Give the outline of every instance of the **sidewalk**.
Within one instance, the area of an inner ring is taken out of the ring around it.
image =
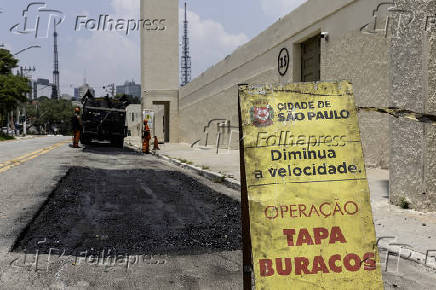
[[[15,139],[7,140],[0,141],[1,142],[13,142],[27,140],[36,138],[42,136],[40,135],[28,135],[24,136],[15,136],[14,135]]]
[[[371,201],[377,237],[380,241],[379,246],[384,247],[393,252],[421,263],[425,263],[427,251],[430,251],[428,257],[427,265],[431,266],[436,269],[436,245],[434,241],[436,240],[436,213],[420,213],[413,210],[408,210],[402,209],[389,203],[389,171],[380,169],[368,168],[367,173],[371,195]],[[162,144],[157,154],[161,156],[166,156],[180,164],[193,166],[204,170],[218,172],[225,176],[240,181],[240,174],[239,151],[222,149],[216,155],[216,148],[210,147],[206,148],[202,147],[191,148],[188,144]]]
[[[240,181],[240,174],[239,151],[235,150],[220,149],[218,154],[216,154],[216,147],[213,146],[209,147],[198,147],[192,148],[186,144],[162,144],[159,151],[156,153],[175,159],[177,159],[183,163],[189,162],[198,167],[207,170],[220,173],[226,176]]]

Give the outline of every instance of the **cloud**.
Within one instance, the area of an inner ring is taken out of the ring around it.
[[[140,82],[140,51],[139,32],[133,31],[128,38],[124,32],[108,31],[94,31],[74,38],[74,53],[67,58],[72,61],[65,68],[62,75],[62,79],[66,79],[76,87],[83,83],[83,79],[86,75],[88,83],[96,89],[98,96],[103,94],[102,86],[112,83],[116,85],[124,83],[124,81],[134,79],[137,83]],[[113,12],[111,15],[115,18],[139,18],[139,0],[111,0],[111,5]],[[65,88],[70,85],[65,84]]]
[[[271,16],[277,18],[284,16],[288,14],[293,10],[305,2],[307,2],[307,0],[260,0],[262,9],[266,15]]]
[[[75,53],[70,59],[74,59],[74,63],[70,64],[69,70],[65,72],[67,78],[77,83],[82,83],[85,70],[89,84],[95,86],[99,93],[103,93],[101,87],[115,81],[116,86],[122,83],[126,80],[134,79],[139,82],[140,68],[139,63],[140,59],[139,50],[139,41],[135,41],[128,38],[122,33],[112,32],[93,32],[91,37],[77,39]]]
[[[112,1],[111,5],[116,15],[121,17],[132,18],[138,18],[140,15],[140,1],[142,0],[112,0]]]
[[[247,36],[243,33],[235,33],[227,32],[222,24],[210,19],[202,19],[199,15],[192,11],[188,11],[190,45],[190,49],[192,60],[192,74],[194,78],[209,67],[221,60],[235,49],[249,40]],[[180,12],[181,30],[183,27],[184,11],[181,8]]]
[[[140,83],[140,50],[139,33],[135,32],[127,37],[121,32],[109,32],[95,31],[75,38],[74,53],[68,58],[75,61],[66,65],[61,77],[78,86],[83,80],[85,71],[89,83],[96,87],[98,94],[102,94],[101,86],[113,82],[120,84],[127,80],[133,79]],[[193,71],[193,78],[225,57],[238,47],[250,39],[243,33],[233,33],[226,31],[222,23],[209,19],[203,19],[196,13],[188,11],[189,22],[191,54]],[[139,0],[112,0],[113,16],[130,18],[135,17],[136,12],[139,16]],[[181,14],[180,20],[182,25],[183,17],[183,10],[179,10]]]

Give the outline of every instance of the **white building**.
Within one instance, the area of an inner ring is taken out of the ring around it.
[[[143,118],[142,120],[141,105],[139,104],[131,104],[133,105],[129,105],[126,109],[126,124],[128,128],[128,135],[131,136],[135,137],[139,137],[143,134],[141,134],[142,126]]]
[[[95,96],[95,89],[88,84],[86,83],[83,84],[83,85],[78,88],[77,87],[79,100],[85,95],[89,89],[93,96]]]
[[[131,80],[133,81],[127,81],[122,85],[116,87],[116,94],[119,95],[123,95],[123,94],[132,96],[136,97],[140,97],[141,95],[141,86],[140,84],[136,84],[135,81]]]
[[[48,79],[46,79],[38,78],[36,81],[34,80],[31,81],[31,85],[32,89],[30,98],[31,100],[35,100],[39,98],[44,96],[48,98],[51,98],[53,93],[53,84],[50,83]]]

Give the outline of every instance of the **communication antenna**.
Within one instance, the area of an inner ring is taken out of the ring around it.
[[[57,98],[58,99],[60,95],[60,89],[59,72],[59,68],[58,49],[58,45],[57,40],[58,34],[56,31],[56,23],[54,23],[54,62],[53,81],[54,85],[53,90],[53,98]]]
[[[187,5],[185,1],[184,27],[184,30],[182,47],[181,66],[181,86],[185,86],[187,84],[191,81],[191,60],[189,44],[188,26],[187,13]]]

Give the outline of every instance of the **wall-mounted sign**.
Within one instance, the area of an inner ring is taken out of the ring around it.
[[[287,48],[283,48],[280,52],[278,58],[278,71],[281,76],[283,76],[287,73],[289,66],[289,61],[290,59],[289,54],[289,50],[288,52]]]

